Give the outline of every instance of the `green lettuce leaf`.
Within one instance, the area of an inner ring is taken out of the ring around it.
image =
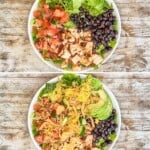
[[[97,16],[104,13],[107,9],[111,9],[112,7],[112,6],[108,4],[106,0],[85,0],[85,2],[83,4],[84,8],[86,8],[92,16]]]
[[[70,21],[62,25],[65,27],[68,28],[72,28],[76,26],[72,21]]]
[[[39,97],[48,96],[48,93],[54,90],[56,86],[56,83],[46,83],[46,84],[45,88],[43,88],[39,95]]]
[[[81,83],[81,78],[78,76],[74,74],[64,74],[62,78],[62,81],[64,84],[69,86],[72,85],[73,82],[76,82],[79,86]]]

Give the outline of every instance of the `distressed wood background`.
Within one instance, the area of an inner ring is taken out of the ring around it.
[[[150,150],[150,96],[150,74],[126,74],[122,73],[120,74],[104,73],[99,74],[94,74],[103,79],[103,81],[112,91],[116,97],[119,103],[121,109],[122,117],[122,124],[121,133],[118,141],[113,150]],[[0,77],[0,150],[36,150],[30,138],[27,127],[27,116],[29,105],[35,93],[40,87],[42,85],[51,78],[56,76],[56,74],[32,74],[29,73],[25,74],[1,74]]]
[[[122,31],[121,38],[119,46],[116,51],[108,62],[99,69],[101,71],[125,71],[129,72],[136,71],[150,71],[150,0],[115,0],[119,10],[121,16],[122,24]],[[29,12],[34,0],[0,0],[0,71],[19,72],[35,71],[36,72],[43,71],[47,72],[48,71],[54,71],[43,63],[35,54],[32,49],[28,39],[27,32],[27,21]]]

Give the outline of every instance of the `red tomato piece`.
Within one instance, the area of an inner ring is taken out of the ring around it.
[[[43,29],[39,30],[36,36],[37,38],[41,38],[47,35],[47,33],[46,29]]]
[[[58,17],[59,18],[63,16],[63,12],[59,9],[56,9],[53,13],[54,18],[55,17]]]
[[[50,41],[51,44],[58,45],[59,43],[59,39],[55,38],[52,38]]]
[[[36,19],[36,25],[38,26],[42,26],[43,22],[42,20],[38,19]]]
[[[39,50],[43,50],[43,43],[44,42],[40,41],[35,43],[35,47]]]
[[[54,28],[49,27],[46,32],[47,32],[47,35],[52,36],[56,35],[59,31],[58,28],[52,29]]]
[[[48,28],[50,26],[50,22],[48,20],[44,20],[42,24],[43,29],[44,28]]]
[[[44,136],[40,135],[35,137],[35,141],[40,144],[44,143],[43,142],[43,137]]]
[[[37,103],[35,104],[34,104],[33,108],[35,111],[39,111],[41,109],[41,105]]]
[[[36,18],[40,17],[41,16],[41,12],[38,10],[37,10],[33,12],[33,16]]]
[[[69,18],[69,16],[66,12],[61,18],[60,20],[60,24],[61,22],[62,24],[68,22]]]
[[[53,131],[53,138],[58,138],[59,136],[59,131]]]

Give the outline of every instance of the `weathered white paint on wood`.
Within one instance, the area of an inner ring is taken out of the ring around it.
[[[112,57],[99,71],[150,71],[150,8],[150,0],[115,0],[120,12],[122,23],[122,29],[121,40],[119,46],[116,51]],[[55,71],[44,64],[35,54],[32,49],[28,39],[27,32],[27,22],[29,11],[34,1],[35,0],[0,0],[0,71],[18,72],[23,71],[21,72],[34,71]]]
[[[110,88],[116,97],[119,103],[121,109],[122,117],[122,123],[121,134],[119,139],[114,149],[117,150],[149,150],[150,148],[150,102],[149,98],[150,96],[150,74],[141,75],[139,74],[130,75],[116,74],[112,74],[103,73],[99,74],[94,74],[103,78],[103,82]],[[18,74],[12,74],[11,78],[9,74],[7,78],[1,75],[0,80],[0,150],[36,150],[30,138],[27,127],[27,114],[30,102],[35,93],[40,87],[42,85],[51,78],[59,74],[31,74],[23,74],[23,76]],[[129,77],[127,80],[127,76]]]

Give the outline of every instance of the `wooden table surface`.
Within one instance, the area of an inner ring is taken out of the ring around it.
[[[114,0],[118,7],[121,16],[122,24],[122,30],[121,39],[118,47],[116,51],[108,62],[101,67],[100,71],[106,71],[110,72],[117,71],[150,71],[150,0]],[[34,0],[0,0],[0,71],[19,72],[33,71],[37,72],[42,71],[54,71],[54,70],[46,66],[36,55],[33,51],[29,42],[27,34],[27,23],[28,15]]]
[[[119,103],[121,111],[122,117],[122,122],[121,133],[118,141],[113,150],[150,150],[150,96],[150,74],[126,74],[122,73],[118,74],[106,73],[102,73],[100,74],[94,74],[99,77],[103,79],[103,81],[112,91],[116,97]],[[27,116],[29,105],[36,91],[47,81],[59,74],[29,74],[14,74],[0,75],[0,150],[36,150],[30,138],[27,127]]]
[[[150,150],[150,91],[150,73],[100,73],[95,75],[103,78],[103,82],[112,90],[118,101],[121,109],[122,117],[122,125],[120,137],[114,149],[117,150]],[[27,127],[27,118],[28,108],[33,96],[39,87],[51,78],[58,74],[42,73],[4,73],[0,75],[0,150],[36,150],[30,138]],[[150,71],[150,0],[115,0],[121,16],[122,24],[122,31],[120,43],[117,49],[109,61],[101,67],[98,71],[111,72],[137,72]],[[46,66],[36,55],[33,51],[28,39],[27,30],[27,23],[28,15],[34,0],[0,0],[0,72],[52,72],[56,71]]]

